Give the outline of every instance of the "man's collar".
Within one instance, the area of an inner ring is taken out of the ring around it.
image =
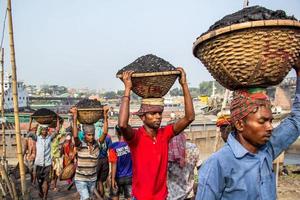
[[[242,146],[243,145],[238,142],[240,141],[237,141],[235,137],[235,133],[233,132],[232,131],[229,135],[227,142],[227,143],[231,149],[233,153],[236,158],[241,158],[243,157],[248,153],[252,155],[253,154],[249,152],[246,148]]]

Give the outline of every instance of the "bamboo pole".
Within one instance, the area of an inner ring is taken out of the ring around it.
[[[0,59],[1,67],[1,106],[0,104],[1,108],[2,126],[2,148],[3,146],[2,153],[2,159],[5,169],[7,169],[6,162],[6,143],[5,132],[5,128],[4,105],[4,50],[2,47],[1,52],[1,61]]]
[[[6,171],[3,166],[4,165],[0,164],[0,170],[1,176],[5,182],[8,189],[11,197],[13,198],[11,199],[17,199],[17,196],[16,191],[14,191],[12,187],[12,183],[10,181]]]
[[[3,185],[0,181],[0,190],[2,193],[1,199],[2,198],[6,197],[6,195],[7,195]]]
[[[7,0],[7,1],[8,23],[10,47],[10,57],[12,69],[12,86],[14,110],[15,128],[16,139],[17,147],[17,156],[19,164],[20,171],[21,183],[22,194],[25,199],[27,194],[26,182],[25,171],[25,167],[22,154],[22,148],[21,139],[20,128],[18,103],[17,82],[16,65],[15,56],[14,41],[13,32],[12,11],[11,4],[11,0]]]

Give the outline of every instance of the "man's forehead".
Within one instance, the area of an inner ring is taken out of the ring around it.
[[[270,108],[266,106],[259,106],[257,111],[254,113],[250,113],[249,116],[251,116],[255,118],[259,118],[272,119],[273,117],[272,112]]]

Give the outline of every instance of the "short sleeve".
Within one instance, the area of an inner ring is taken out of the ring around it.
[[[174,136],[174,128],[173,130],[174,124],[170,124],[166,126],[165,126],[163,130],[163,134],[165,138],[166,137],[168,141]]]
[[[109,149],[109,158],[108,156],[109,162],[113,163],[117,162],[117,155],[115,150],[113,149]]]
[[[133,129],[133,136],[130,140],[126,140],[125,138],[125,140],[130,147],[132,147],[136,145],[137,145],[139,138],[139,129]]]

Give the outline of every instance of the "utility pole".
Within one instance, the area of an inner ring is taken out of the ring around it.
[[[22,154],[22,147],[20,129],[19,114],[18,97],[17,78],[16,67],[15,54],[14,43],[13,30],[12,11],[11,4],[11,0],[7,0],[8,23],[10,48],[10,58],[12,69],[12,92],[13,96],[14,112],[15,125],[15,129],[17,148],[17,156],[19,164],[20,171],[21,183],[22,194],[24,198],[25,199],[26,199],[27,193],[26,182],[25,171],[25,167]]]

